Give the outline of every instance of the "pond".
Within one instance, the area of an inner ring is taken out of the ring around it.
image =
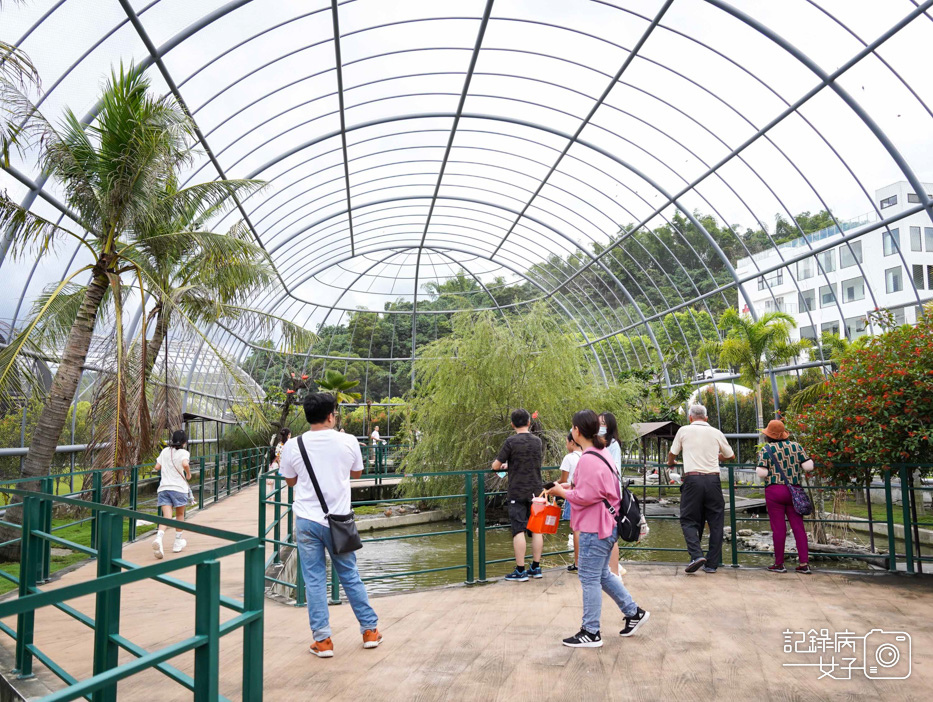
[[[460,565],[465,562],[465,533],[458,533],[403,540],[368,543],[357,554],[361,575],[366,578],[387,574]],[[689,560],[685,551],[669,551],[656,549],[684,549],[683,537],[677,518],[649,518],[650,534],[633,550],[623,550],[623,561],[685,563]],[[427,587],[460,583],[465,580],[465,569],[367,581],[367,588],[372,594],[404,591],[418,587]],[[503,576],[513,568],[511,539],[508,528],[489,528],[486,539],[487,561],[511,559],[507,562],[491,564],[487,567],[487,578]],[[458,520],[363,533],[364,538],[377,538],[464,529]],[[545,553],[571,550],[569,522],[561,522],[558,534],[545,536]],[[740,555],[739,560],[743,565],[766,566],[774,561],[770,554]],[[834,569],[867,569],[867,563],[850,559],[832,561],[824,566]],[[567,566],[572,560],[572,553],[544,557],[543,567]],[[724,561],[731,561],[731,543],[724,543]],[[766,521],[763,526],[753,527],[759,530],[766,529]]]

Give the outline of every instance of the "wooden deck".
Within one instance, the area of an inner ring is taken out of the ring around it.
[[[267,601],[265,625],[265,699],[277,702],[293,700],[643,700],[873,699],[928,700],[933,675],[933,582],[929,577],[843,575],[818,572],[812,576],[776,575],[759,570],[723,570],[714,575],[685,575],[679,566],[630,565],[625,584],[652,618],[634,638],[620,639],[621,617],[607,599],[603,617],[604,647],[576,651],[560,645],[560,639],[578,630],[582,608],[578,578],[562,569],[546,572],[544,580],[422,591],[373,599],[385,641],[378,650],[364,650],[350,606],[330,608],[337,657],[320,661],[306,652],[310,637],[305,610]],[[784,655],[782,631],[824,629],[864,634],[873,628],[908,632],[912,638],[912,676],[905,680],[869,680],[858,670],[849,681],[819,678],[818,668],[785,668],[782,663],[816,663],[819,655]],[[125,588],[122,603],[121,634],[150,650],[193,634],[194,597],[149,581]],[[78,678],[90,675],[93,639],[89,629],[53,609],[37,613],[36,644]],[[204,510],[196,519],[215,527],[252,533],[258,516],[254,489]],[[119,700],[189,700],[190,693],[152,670],[120,684]],[[221,642],[221,694],[240,699],[241,636],[235,633]],[[222,562],[222,591],[229,596],[242,597],[242,556]],[[127,545],[124,557],[145,564],[153,558],[149,542]],[[84,566],[45,586],[50,588],[94,577],[94,567]],[[189,532],[189,550],[207,549],[211,541]],[[60,687],[56,678],[37,662],[37,675],[51,687]],[[171,662],[189,674],[194,670],[190,654]],[[86,598],[70,603],[93,616],[93,600]]]

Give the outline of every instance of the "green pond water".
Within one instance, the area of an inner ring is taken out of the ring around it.
[[[424,570],[465,564],[465,533],[457,533],[401,540],[366,543],[357,554],[361,575],[368,578],[416,570]],[[685,551],[666,551],[657,549],[684,549],[684,542],[678,519],[649,518],[650,534],[638,544],[638,550],[622,550],[623,561],[685,562],[689,560]],[[418,588],[460,583],[465,580],[465,568],[464,569],[366,581],[370,593],[388,593]],[[509,558],[508,562],[487,565],[487,578],[503,576],[514,568],[510,529],[489,529],[486,538],[486,561]],[[395,529],[363,532],[363,538],[379,538],[464,529],[460,521],[447,521]],[[571,550],[569,522],[561,522],[558,534],[545,536],[545,553]],[[826,562],[824,567],[836,570],[848,568],[865,569],[869,566],[863,561],[846,559]],[[774,561],[770,554],[756,555],[739,555],[739,563],[751,566],[766,566]],[[544,557],[543,568],[567,566],[572,560],[572,553]],[[767,529],[767,522],[742,524],[738,528],[752,528],[758,531]],[[731,563],[731,542],[724,543],[723,561]],[[788,534],[788,547],[794,543]],[[474,533],[474,550],[476,554],[476,537]],[[820,562],[815,562],[813,567],[821,567]],[[473,577],[478,578],[478,566]]]

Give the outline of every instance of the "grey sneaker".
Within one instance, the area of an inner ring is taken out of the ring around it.
[[[685,573],[693,573],[700,569],[707,562],[705,557],[700,557],[692,560],[685,568]]]

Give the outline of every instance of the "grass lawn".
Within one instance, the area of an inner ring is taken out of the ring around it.
[[[91,522],[86,522],[54,531],[54,534],[77,544],[87,547],[91,547]],[[86,554],[79,552],[72,552],[66,555],[52,555],[50,561],[50,571],[54,573],[73,564],[88,558]],[[5,563],[0,566],[0,571],[15,577],[19,577],[20,563]],[[0,594],[4,594],[17,588],[16,584],[0,576]],[[137,537],[155,529],[155,524],[138,525],[137,532]],[[70,519],[53,519],[53,528],[65,525],[76,520]],[[123,539],[125,543],[129,538],[129,524],[125,521]],[[52,548],[66,548],[60,544],[53,543]]]

